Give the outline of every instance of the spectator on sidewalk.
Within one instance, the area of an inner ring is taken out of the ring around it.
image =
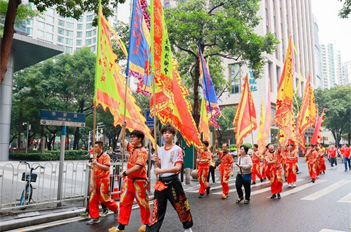
[[[334,145],[330,145],[327,149],[328,160],[330,161],[331,165],[332,168],[334,165],[334,163],[337,167],[337,162],[336,158],[337,154],[337,149]]]
[[[348,145],[344,144],[342,147],[342,148],[339,149],[342,156],[344,160],[345,170],[346,173],[347,169],[347,163],[349,167],[350,172],[351,171],[351,167],[350,158],[351,149]]]

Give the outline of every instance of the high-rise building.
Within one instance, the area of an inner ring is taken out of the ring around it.
[[[341,55],[340,51],[336,51],[335,48],[334,44],[330,43],[326,45],[322,44],[321,46],[322,68],[323,89],[327,89],[332,88],[338,85],[343,85],[342,75]]]
[[[314,35],[314,44],[315,62],[316,80],[316,88],[323,88],[322,75],[321,55],[321,52],[319,40],[319,29],[318,22],[315,16],[313,16],[313,23],[314,31],[313,29]]]
[[[272,32],[280,42],[277,46],[277,50],[271,55],[266,55],[268,61],[264,68],[264,72],[262,74],[262,78],[258,79],[254,78],[248,67],[240,67],[238,63],[233,62],[229,60],[225,60],[226,74],[228,78],[233,78],[237,75],[239,78],[233,82],[232,88],[231,92],[224,93],[221,99],[221,107],[238,105],[244,76],[249,73],[249,82],[252,95],[254,100],[257,118],[259,119],[259,113],[261,100],[263,100],[265,108],[268,103],[272,108],[272,118],[275,113],[275,105],[278,87],[283,68],[290,34],[297,50],[298,54],[295,53],[295,61],[294,89],[297,90],[297,95],[301,97],[303,93],[308,75],[310,75],[312,86],[316,87],[318,80],[315,68],[316,61],[315,54],[314,26],[310,0],[303,1],[299,0],[283,1],[285,0],[263,0],[259,3],[260,7],[258,14],[263,19],[255,30],[259,35],[264,35],[268,32]],[[257,129],[253,134],[253,139],[249,135],[243,142],[256,142],[258,133]],[[271,129],[271,141],[275,141],[276,136],[278,132],[278,128],[273,125]],[[232,130],[224,137],[226,142],[228,138],[234,144]],[[271,87],[271,102],[267,103],[266,101],[269,89],[269,84]]]
[[[56,12],[54,8],[48,8],[45,12],[36,17],[32,19],[27,21],[26,26],[26,31],[30,37],[64,47],[64,51],[69,53],[73,53],[74,51],[83,47],[90,47],[92,51],[96,52],[97,31],[97,27],[93,27],[93,20],[95,17],[95,12],[87,12],[82,15],[78,20],[72,18],[62,17]],[[117,22],[117,7],[114,10],[114,16],[108,18],[112,26],[116,26],[113,22]]]
[[[342,68],[342,78],[344,85],[350,85],[351,83],[351,61],[350,61],[343,63]]]

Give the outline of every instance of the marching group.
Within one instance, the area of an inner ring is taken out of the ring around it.
[[[185,231],[186,232],[192,231],[193,221],[188,201],[181,182],[178,177],[183,165],[183,149],[173,143],[176,132],[174,127],[167,125],[162,128],[161,133],[166,145],[159,148],[153,158],[155,165],[154,172],[158,179],[154,186],[153,211],[151,215],[148,192],[149,184],[147,177],[147,169],[148,153],[143,146],[144,134],[136,130],[131,133],[129,143],[124,137],[125,131],[121,131],[121,141],[129,153],[127,169],[119,175],[124,180],[120,195],[119,214],[117,205],[111,197],[110,192],[110,160],[108,155],[102,152],[102,142],[96,142],[95,148],[98,155],[92,161],[93,174],[91,180],[91,195],[89,201],[89,207],[90,219],[87,224],[99,223],[99,201],[115,213],[118,224],[109,231],[125,231],[125,227],[129,224],[129,220],[134,198],[139,206],[142,225],[138,231],[160,231],[167,209],[168,200],[176,211]],[[235,164],[238,168],[235,183],[238,196],[236,203],[243,201],[244,205],[250,203],[251,185],[256,184],[256,175],[262,183],[266,178],[270,181],[272,194],[271,199],[280,199],[284,178],[290,187],[296,187],[296,175],[298,171],[298,152],[293,141],[289,141],[284,146],[278,145],[277,150],[272,143],[260,150],[257,144],[253,144],[253,150],[249,156],[249,147],[241,145],[239,149],[240,154]],[[199,191],[199,198],[203,198],[206,194],[210,194],[210,187],[208,184],[210,172],[214,178],[214,159],[217,155],[220,161],[219,170],[222,189],[222,199],[227,199],[229,195],[229,178],[233,175],[234,157],[228,150],[228,144],[224,143],[220,151],[217,147],[217,141],[213,149],[214,154],[210,151],[208,142],[204,140],[202,149],[198,150],[197,167],[197,173],[200,186]],[[332,145],[327,150],[321,145],[312,144],[307,150],[305,155],[312,183],[314,183],[318,175],[325,174],[326,169],[325,160],[325,152],[332,166],[337,165],[336,156],[338,151],[344,156],[345,172],[348,166],[350,171],[350,157],[351,149],[346,145],[339,149]],[[243,192],[242,187],[244,187],[245,197]]]

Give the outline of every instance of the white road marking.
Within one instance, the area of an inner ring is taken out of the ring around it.
[[[348,194],[342,198],[337,202],[340,202],[351,203],[351,193]]]
[[[327,194],[344,185],[351,182],[351,181],[345,180],[340,180],[340,181],[321,190],[320,190],[313,194],[307,196],[301,199],[302,200],[310,200],[312,201],[317,199]]]
[[[288,191],[280,193],[282,197],[290,195],[297,192],[301,191],[305,189],[316,185],[320,183],[326,182],[328,180],[320,180],[314,183],[308,183],[292,189]]]
[[[345,231],[333,230],[327,229],[323,229],[320,231],[318,232],[347,232]]]

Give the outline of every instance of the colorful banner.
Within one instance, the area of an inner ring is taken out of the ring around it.
[[[320,137],[321,129],[322,124],[323,126],[323,121],[325,117],[325,107],[322,112],[320,117],[318,119],[315,125],[315,129],[313,135],[311,139],[310,144],[319,144],[321,141],[321,135]]]
[[[250,133],[257,128],[257,124],[255,108],[248,81],[248,76],[246,75],[244,79],[244,83],[242,92],[238,107],[237,106],[235,117],[232,124],[234,125],[234,129],[236,140],[237,147],[239,147],[242,143],[243,138],[247,136]]]
[[[206,141],[210,142],[210,136],[209,121],[205,104],[206,104],[206,100],[203,98],[202,97],[201,105],[200,118],[199,129],[200,135],[202,132],[203,137],[202,141]]]
[[[143,132],[147,138],[154,142],[153,138],[148,127],[145,124],[146,119],[141,112],[141,110],[137,105],[135,99],[131,94],[131,89],[126,87],[127,82],[125,77],[121,74],[123,69],[116,63],[117,55],[112,50],[112,46],[110,38],[112,33],[109,30],[104,17],[102,17],[101,5],[99,9],[98,28],[97,55],[96,65],[95,84],[94,106],[97,107],[101,105],[105,111],[109,109],[114,118],[114,126],[122,125],[124,118],[124,113],[126,117],[125,120],[127,124],[127,128],[130,130],[138,130]]]

